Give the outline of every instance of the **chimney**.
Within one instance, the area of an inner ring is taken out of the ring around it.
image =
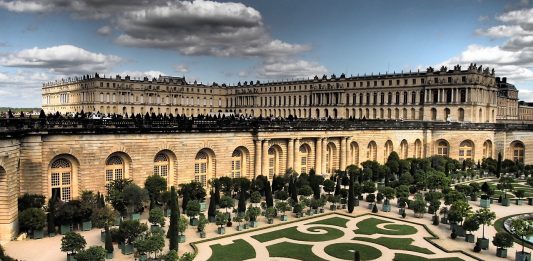
[[[503,83],[506,83],[507,82],[507,78],[505,77],[503,77],[502,80]]]
[[[496,82],[499,83],[500,81],[500,77],[496,77]]]

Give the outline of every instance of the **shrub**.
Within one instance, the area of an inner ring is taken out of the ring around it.
[[[148,221],[153,224],[156,224],[162,227],[164,227],[165,223],[164,213],[162,209],[160,208],[153,208],[149,213],[149,217]]]
[[[111,209],[109,206],[105,206],[102,208],[98,208],[93,211],[91,219],[94,226],[100,228],[104,228],[104,227],[113,225],[118,214],[115,210]]]
[[[119,227],[119,232],[126,242],[126,243],[130,244],[134,242],[137,238],[139,236],[148,230],[148,228],[145,223],[141,223],[137,220],[127,220],[123,222],[122,222]]]
[[[106,251],[103,247],[99,246],[92,246],[87,249],[79,251],[76,255],[76,260],[79,261],[99,261],[104,260],[106,255]]]
[[[19,197],[18,200],[18,208],[19,212],[26,210],[24,209],[35,208],[42,208],[45,204],[45,196],[36,194],[31,194],[25,193],[25,194]]]
[[[366,201],[372,203],[375,201],[375,196],[376,198],[375,194],[368,194],[366,197]]]
[[[44,228],[46,220],[46,215],[42,209],[36,208],[29,208],[22,211],[19,215],[19,221],[21,229],[28,231],[29,230],[33,231],[36,230],[40,230]]]
[[[512,247],[513,245],[513,236],[510,234],[506,232],[498,232],[494,237],[492,242],[494,246],[498,247],[503,249]]]
[[[61,240],[61,251],[64,252],[71,252],[68,254],[75,254],[80,251],[84,249],[86,245],[86,241],[83,236],[75,232],[67,232],[63,237]]]

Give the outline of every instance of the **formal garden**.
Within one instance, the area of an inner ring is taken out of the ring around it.
[[[253,179],[222,177],[210,179],[206,188],[196,181],[169,188],[164,178],[156,175],[148,177],[142,187],[130,180],[120,179],[110,182],[105,193],[84,191],[78,199],[62,202],[55,194],[50,200],[40,195],[24,195],[19,198],[19,221],[22,239],[26,235],[25,246],[31,247],[33,241],[62,238],[55,248],[63,252],[63,256],[55,260],[101,260],[115,258],[121,260],[192,260],[196,256],[201,260],[242,260],[267,257],[286,257],[303,260],[455,260],[479,260],[480,255],[488,257],[489,247],[496,247],[496,253],[490,254],[490,258],[514,256],[516,261],[531,260],[531,245],[526,239],[533,234],[533,220],[520,218],[503,226],[502,213],[495,214],[493,205],[512,208],[517,213],[531,212],[532,168],[517,162],[488,159],[475,163],[470,160],[461,162],[446,157],[436,156],[424,159],[400,159],[394,151],[383,165],[373,161],[362,162],[361,168],[353,165],[328,177],[318,175],[312,170],[299,174],[290,169],[283,175],[275,175],[270,179],[262,175]],[[451,242],[463,242],[461,252],[451,252],[432,243],[432,237]],[[99,230],[99,241],[88,244],[82,233]],[[516,244],[524,247],[514,253],[506,252]],[[489,238],[485,230],[497,229],[498,233]],[[6,252],[16,258],[18,253],[10,252],[11,244],[7,243]],[[432,231],[448,231],[446,235],[436,236]],[[1,260],[9,260],[4,251],[0,251]]]

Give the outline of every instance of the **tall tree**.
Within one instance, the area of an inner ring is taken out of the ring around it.
[[[246,187],[245,189],[242,185],[240,192],[238,206],[238,213],[241,214],[241,213],[244,214],[246,210]]]
[[[353,173],[349,172],[349,179],[350,177],[348,192],[348,212],[351,213],[353,212],[355,203],[354,189],[353,186],[355,179],[355,173]]]
[[[273,207],[273,199],[272,192],[270,184],[270,181],[267,180],[265,183],[265,195],[267,207]]]
[[[215,219],[216,215],[216,205],[215,200],[214,193],[215,192],[211,191],[210,196],[210,200],[208,210],[208,217],[210,221]]]
[[[495,174],[497,178],[500,178],[501,171],[502,165],[502,156],[500,151],[498,154],[498,159],[496,168],[496,172]]]
[[[169,250],[178,250],[178,228],[179,210],[176,191],[174,186],[171,187],[170,206],[171,212],[170,219],[170,223],[168,231],[167,237],[169,237]]]

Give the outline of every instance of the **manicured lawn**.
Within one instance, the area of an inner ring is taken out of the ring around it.
[[[359,251],[362,260],[372,260],[377,259],[382,256],[382,252],[373,247],[365,245],[354,243],[338,243],[329,245],[325,248],[325,252],[329,255],[340,259],[353,260],[355,250]]]
[[[314,261],[328,261],[315,255],[311,250],[312,246],[310,245],[298,244],[287,242],[283,242],[268,246],[267,247],[270,257],[283,257],[295,259],[299,260]]]
[[[417,229],[411,226],[407,225],[392,224],[388,224],[384,226],[385,229],[378,228],[377,225],[385,223],[391,223],[393,222],[375,218],[368,218],[357,223],[358,229],[353,232],[359,234],[370,235],[374,234],[393,235],[411,235],[417,233]]]
[[[212,253],[211,257],[208,261],[226,261],[224,260],[230,261],[245,260],[255,258],[256,254],[254,249],[249,243],[241,239],[237,239],[232,244],[224,245],[217,244],[215,245],[211,245]]]
[[[338,217],[333,217],[331,218],[325,219],[310,223],[308,224],[320,224],[331,225],[340,227],[347,228],[347,227],[346,223],[350,220],[344,218]]]
[[[261,242],[265,242],[273,240],[280,238],[286,238],[300,241],[315,242],[326,241],[336,239],[342,237],[345,233],[337,229],[326,227],[317,226],[308,228],[308,231],[312,232],[316,232],[324,230],[328,233],[320,234],[309,234],[298,231],[296,227],[290,227],[285,229],[277,230],[253,236],[252,237],[257,240]]]
[[[355,237],[354,240],[358,240],[363,241],[375,243],[386,247],[390,249],[404,250],[416,252],[426,254],[434,254],[433,252],[425,248],[420,247],[412,245],[414,240],[410,238],[400,238],[380,237],[375,239],[371,238],[361,237]]]
[[[434,258],[430,259],[422,257],[411,255],[399,253],[398,252],[395,256],[394,260],[397,261],[462,261],[464,260],[456,257],[448,258]]]

